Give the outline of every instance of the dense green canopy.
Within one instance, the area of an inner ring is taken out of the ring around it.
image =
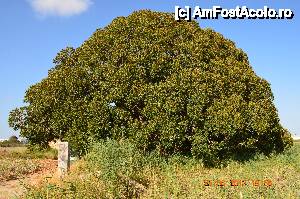
[[[162,154],[172,154],[176,153],[191,154],[208,162],[216,163],[238,154],[279,151],[292,144],[290,134],[280,125],[277,111],[273,103],[273,96],[269,82],[257,76],[250,65],[246,54],[231,41],[210,29],[201,29],[196,22],[175,21],[172,14],[148,11],[138,11],[127,17],[117,17],[109,26],[98,30],[78,48],[67,48],[61,51],[54,60],[55,67],[50,70],[47,77],[27,90],[25,97],[26,106],[12,110],[9,121],[11,126],[21,130],[21,135],[34,144],[46,145],[51,140],[59,138],[70,142],[74,149],[84,152],[90,141],[106,138],[120,139],[127,138],[133,141],[137,146],[146,151],[157,150]]]

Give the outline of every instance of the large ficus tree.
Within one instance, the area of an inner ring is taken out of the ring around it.
[[[10,115],[9,122],[12,127],[20,130],[22,136],[26,137],[33,144],[47,145],[48,141],[58,138],[71,142],[72,147],[81,153],[85,151],[90,141],[107,138],[118,139],[128,138],[144,151],[158,150],[162,154],[191,154],[207,163],[214,164],[239,154],[280,152],[292,144],[290,134],[280,125],[277,111],[273,103],[273,96],[269,82],[257,76],[250,65],[246,54],[231,41],[210,29],[201,29],[196,22],[175,21],[172,14],[148,11],[138,11],[127,17],[117,17],[109,26],[98,30],[78,48],[67,48],[61,51],[54,60],[55,65],[49,72],[47,77],[27,90],[25,97],[26,106],[13,110]]]

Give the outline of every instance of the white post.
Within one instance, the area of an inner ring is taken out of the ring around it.
[[[58,151],[58,174],[60,178],[63,178],[65,174],[69,171],[70,166],[70,162],[69,147],[68,142],[59,142],[57,143]]]

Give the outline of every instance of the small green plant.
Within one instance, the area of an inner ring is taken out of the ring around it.
[[[87,161],[89,168],[98,176],[103,180],[110,191],[114,197],[121,198],[121,197],[130,198],[137,197],[144,190],[148,183],[142,176],[143,168],[146,164],[146,160],[143,155],[132,143],[127,140],[116,141],[114,140],[107,140],[94,144],[89,154],[85,157]]]

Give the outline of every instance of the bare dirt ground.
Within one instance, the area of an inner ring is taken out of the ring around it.
[[[57,167],[57,160],[45,159],[41,160],[40,161],[41,169],[35,173],[26,176],[22,179],[11,180],[3,182],[0,183],[0,199],[4,199],[19,198],[23,195],[26,190],[25,187],[27,185],[37,185],[41,183],[46,177],[53,177],[56,175]]]

